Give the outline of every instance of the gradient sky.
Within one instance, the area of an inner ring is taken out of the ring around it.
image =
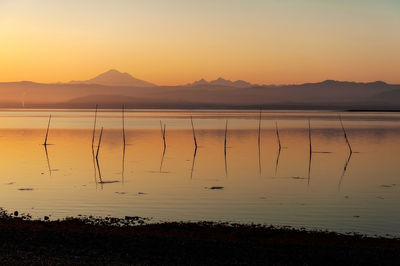
[[[182,84],[202,78],[214,79],[220,76],[234,80],[241,79],[257,83],[274,84],[313,82],[328,79],[366,81],[382,80],[392,83],[400,83],[400,0],[200,0],[57,0],[0,0],[0,81],[31,80],[41,82],[51,82],[87,79],[112,68],[129,73],[138,78],[162,85]]]

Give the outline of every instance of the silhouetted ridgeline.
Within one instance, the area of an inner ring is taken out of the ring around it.
[[[158,86],[147,83],[143,86],[116,86],[93,84],[86,82],[78,83],[43,84],[25,81],[19,82],[0,83],[0,92],[2,96],[0,100],[0,107],[31,108],[47,107],[52,108],[91,108],[98,103],[102,108],[120,108],[122,103],[128,108],[241,108],[288,109],[357,109],[396,110],[400,104],[400,85],[393,85],[378,81],[369,83],[344,82],[329,80],[318,83],[309,83],[297,85],[254,85],[241,81],[232,82],[220,79],[212,82],[201,81],[181,86]]]

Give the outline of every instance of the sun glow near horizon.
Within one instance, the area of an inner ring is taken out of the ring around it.
[[[0,81],[30,80],[40,82],[52,82],[88,79],[108,69],[113,68],[129,73],[138,78],[160,85],[184,84],[202,78],[210,80],[222,77],[233,80],[242,80],[263,84],[276,84],[312,82],[328,79],[363,81],[382,80],[391,83],[400,83],[398,72],[400,65],[400,33],[400,4],[395,1],[330,1],[302,0],[278,1],[274,0],[262,1],[221,0],[217,1],[165,1],[159,0],[143,1],[70,1],[66,2],[45,0],[35,1],[20,0],[14,1],[0,0],[0,31],[2,43],[0,47]]]

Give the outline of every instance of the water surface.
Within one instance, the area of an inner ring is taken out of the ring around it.
[[[94,115],[93,110],[0,110],[0,206],[8,210],[29,213],[36,217],[48,215],[53,219],[79,215],[152,217],[154,221],[188,220],[192,221],[205,220],[269,224],[357,233],[400,236],[400,114],[384,113],[342,113],[343,123],[354,153],[350,156],[336,112],[263,112],[261,122],[260,146],[258,141],[259,111],[195,111],[125,110],[126,147],[124,153],[122,137],[122,120],[120,110],[101,110],[98,114],[95,141],[97,145],[100,128],[104,128],[97,164],[91,148]],[[52,115],[47,150],[43,145],[49,113]],[[166,148],[164,152],[159,120],[166,123]],[[192,115],[198,144],[195,150],[190,120]],[[308,120],[311,119],[311,135],[313,152],[310,160]],[[282,148],[279,152],[275,121],[278,125]],[[228,119],[227,146],[224,149],[225,127]]]

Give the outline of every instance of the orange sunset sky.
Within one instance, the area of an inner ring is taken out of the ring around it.
[[[313,82],[329,79],[361,81],[382,80],[391,83],[400,83],[400,0],[284,0],[149,0],[145,1],[127,0],[71,0],[67,1],[41,0],[0,0],[0,82],[26,80],[41,82],[52,82],[88,79],[111,68],[129,73],[138,78],[161,85],[184,84],[201,78],[214,79],[221,77],[234,80],[240,79],[262,84],[279,84]]]

